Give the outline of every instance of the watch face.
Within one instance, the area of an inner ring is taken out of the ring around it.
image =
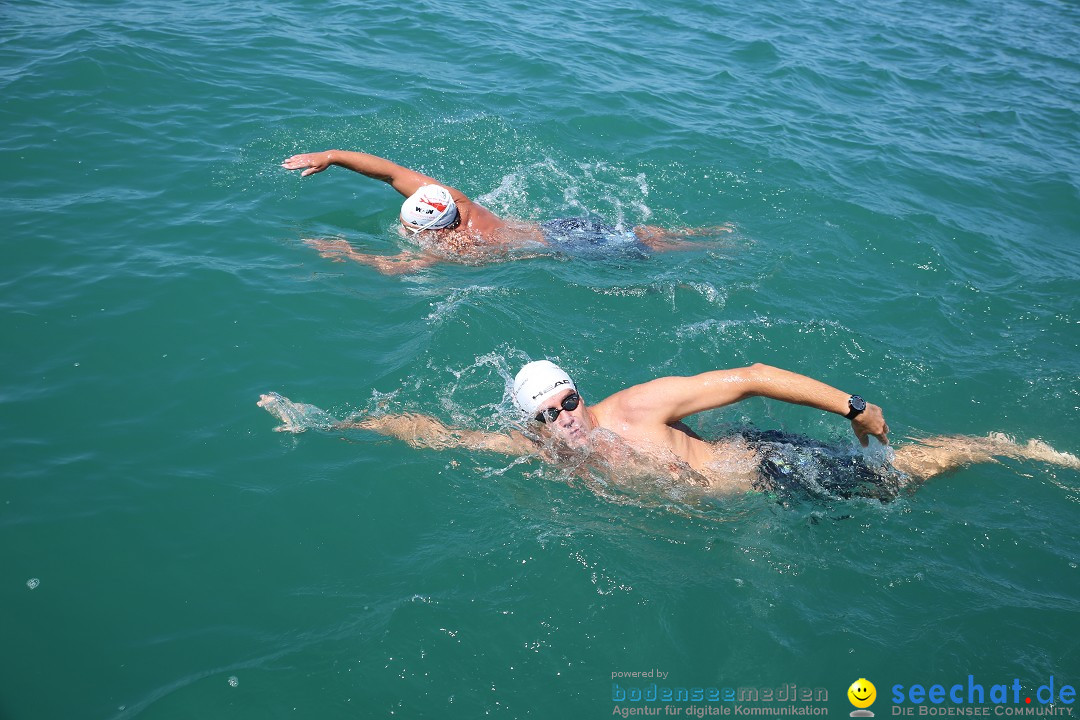
[[[860,412],[865,410],[866,406],[866,401],[861,397],[856,395],[849,398],[849,406],[854,410]]]

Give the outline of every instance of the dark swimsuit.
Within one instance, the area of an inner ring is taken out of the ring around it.
[[[807,437],[774,430],[745,430],[741,434],[760,457],[760,480],[757,489],[784,497],[806,497],[822,499],[858,496],[875,498],[884,502],[897,498],[909,478],[888,464],[881,467],[870,467],[861,455],[854,450],[829,445]]]
[[[622,231],[600,220],[592,218],[561,218],[541,223],[540,228],[547,243],[554,248],[569,255],[599,258],[617,256],[645,259],[651,256],[649,248],[631,231]]]

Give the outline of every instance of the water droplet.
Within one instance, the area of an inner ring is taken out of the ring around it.
[[[238,686],[238,678],[235,676],[230,676],[227,681],[230,687],[234,687],[234,688]]]
[[[41,581],[37,578],[31,578],[25,583],[29,589],[34,589],[38,587]]]

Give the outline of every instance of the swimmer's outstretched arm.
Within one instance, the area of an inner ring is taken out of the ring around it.
[[[357,252],[347,241],[340,239],[306,239],[304,243],[319,251],[320,256],[338,262],[343,262],[348,259],[373,267],[383,274],[394,275],[409,273],[444,261],[442,257],[429,253],[404,251],[396,255],[379,255]]]
[[[332,165],[337,165],[372,178],[388,183],[403,196],[409,197],[421,187],[430,184],[443,184],[432,178],[383,158],[366,153],[336,150],[294,155],[283,162],[282,167],[289,170],[302,170],[301,177],[321,172]]]
[[[397,438],[415,447],[443,449],[456,447],[499,452],[512,455],[525,455],[535,451],[535,446],[519,432],[497,433],[448,427],[437,419],[421,414],[391,414],[365,417],[359,420],[338,420],[314,405],[294,402],[274,392],[261,395],[257,404],[283,423],[275,431],[299,433],[311,429],[323,430],[362,429]]]
[[[525,455],[535,451],[535,446],[518,432],[498,433],[449,427],[433,417],[417,414],[371,416],[360,421],[336,423],[335,427],[344,429],[355,428],[368,430],[399,439],[413,447],[437,449],[461,448],[496,452],[509,455]]]
[[[624,390],[609,398],[626,415],[640,421],[670,424],[693,414],[735,403],[753,397],[764,397],[790,403],[808,406],[843,416],[847,414],[850,394],[803,375],[759,363],[743,368],[713,371],[690,377],[665,377]],[[870,436],[876,437],[882,444],[888,444],[888,427],[880,407],[867,402],[865,410],[851,421],[853,430],[863,447],[868,445]]]

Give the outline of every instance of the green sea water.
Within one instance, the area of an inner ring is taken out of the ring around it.
[[[722,710],[735,702],[616,702],[626,687],[823,688],[828,717],[848,716],[847,686],[860,677],[877,685],[876,717],[892,715],[892,686],[1013,683],[1034,699],[1039,685],[1080,682],[1080,472],[1013,460],[958,470],[888,505],[862,499],[779,503],[760,494],[703,502],[661,485],[625,491],[587,485],[543,464],[463,451],[418,450],[365,432],[283,434],[254,402],[270,390],[343,416],[381,405],[475,428],[502,428],[511,414],[506,384],[522,362],[547,356],[564,364],[590,399],[654,377],[763,362],[808,374],[882,405],[897,444],[909,436],[1000,431],[1080,453],[1080,7],[1069,0],[693,3],[466,0],[460,3],[31,0],[0,3],[0,189],[5,253],[0,288],[0,718],[605,718],[619,707]],[[278,166],[291,153],[330,148],[372,151],[451,183],[500,214],[530,221],[591,214],[621,226],[705,227],[731,221],[736,231],[698,250],[638,259],[551,257],[477,266],[447,264],[400,278],[319,257],[302,239],[334,236],[387,255],[409,247],[393,230],[400,198],[387,186],[337,168],[303,180]],[[851,445],[848,423],[806,408],[753,400],[694,419],[698,432],[716,436],[753,423]],[[612,675],[656,670],[664,679]]]

